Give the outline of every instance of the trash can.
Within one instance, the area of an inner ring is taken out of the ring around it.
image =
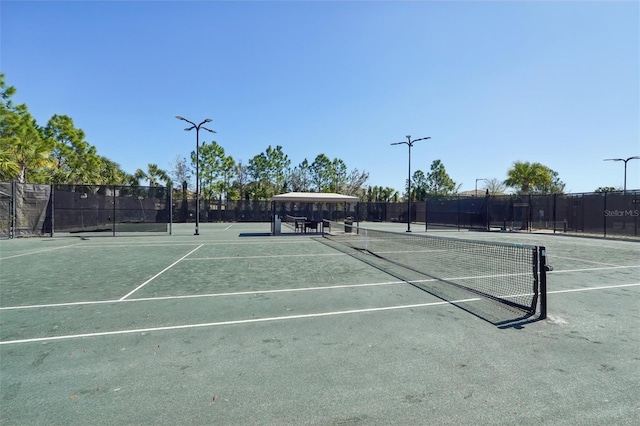
[[[345,233],[351,233],[353,228],[352,226],[353,224],[353,219],[352,217],[348,217],[346,218],[345,219],[345,225],[344,227]]]

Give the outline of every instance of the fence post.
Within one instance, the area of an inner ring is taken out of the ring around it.
[[[425,232],[427,232],[428,228],[428,196],[426,196],[425,199]]]
[[[456,197],[457,205],[457,230],[460,231],[460,198],[459,193]]]
[[[528,215],[527,232],[532,232],[533,222],[533,210],[532,195],[528,193],[528,205],[527,209],[528,211]]]
[[[54,237],[55,217],[55,197],[54,184],[50,184],[50,208],[51,226],[50,235],[52,239]]]
[[[172,190],[172,186],[170,185],[168,186],[169,196],[169,235],[172,235],[172,226],[173,220],[172,222],[173,209]]]
[[[606,237],[607,233],[607,228],[606,230],[607,222],[607,217],[604,213],[607,208],[607,192],[604,192],[604,207],[602,212],[603,218],[603,223],[604,237]]]
[[[634,223],[634,236],[637,236],[638,234],[638,216],[635,216]],[[638,204],[638,200],[639,201],[637,197],[638,193],[636,192],[635,192],[630,196],[632,197],[631,202],[632,205]]]
[[[489,193],[488,189],[487,189],[485,197],[485,207],[486,230],[488,233],[491,229],[490,218],[490,206],[491,196]]]
[[[16,234],[17,220],[17,181],[13,180],[11,187],[12,195],[11,212],[10,217],[11,215],[10,224],[10,237],[11,239],[15,238]]]
[[[113,204],[112,225],[112,234],[115,238],[116,234],[116,189],[115,185],[112,185],[113,193]]]
[[[513,231],[514,224],[515,210],[513,199],[513,194],[509,194],[509,220],[511,223],[511,229],[509,230]]]
[[[556,213],[557,207],[557,194],[554,193],[553,196],[553,202],[552,200],[553,210],[552,216],[553,224],[554,234],[556,233],[556,229],[557,211]]]

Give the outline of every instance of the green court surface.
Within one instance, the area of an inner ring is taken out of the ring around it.
[[[480,425],[640,425],[640,243],[539,234],[429,230],[428,234],[545,246],[553,271],[548,273],[548,318],[519,318],[514,311],[460,290],[445,292],[446,283],[428,282],[424,291],[323,242],[319,234],[295,234],[283,228],[283,235],[271,236],[269,224],[202,224],[197,237],[192,224],[173,225],[173,235],[141,236],[73,236],[0,241],[0,425],[115,425]],[[363,224],[404,233],[406,224]],[[424,227],[412,225],[414,233],[424,233]],[[518,321],[496,321],[510,315]]]

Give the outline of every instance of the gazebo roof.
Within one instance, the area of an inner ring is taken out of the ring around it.
[[[304,202],[308,203],[319,202],[335,203],[346,202],[357,202],[359,197],[345,195],[334,193],[325,193],[303,192],[290,192],[287,193],[276,195],[272,197],[272,201],[281,202]]]

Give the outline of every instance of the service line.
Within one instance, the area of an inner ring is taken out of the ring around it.
[[[81,338],[121,335],[162,331],[167,331],[244,324],[311,318],[316,318],[350,314],[375,312],[397,310],[446,305],[470,302],[482,300],[481,298],[471,298],[451,301],[443,301],[415,304],[350,310],[298,315],[261,318],[203,323],[135,329],[131,330],[118,330],[114,331],[45,337],[35,338],[0,341],[0,345],[42,342]],[[634,283],[611,286],[605,286],[594,288],[589,288],[566,290],[551,291],[550,294],[586,291],[640,286],[640,283]]]
[[[4,341],[0,341],[0,345],[10,344],[42,342],[70,339],[131,334],[190,329],[220,326],[243,324],[311,318],[326,317],[340,315],[363,313],[383,311],[407,309],[432,306],[444,305],[448,305],[452,303],[460,303],[481,300],[478,298],[470,298],[451,302],[443,301],[417,304],[396,306],[339,311],[309,314],[249,319],[217,322],[171,326],[158,327],[129,330],[125,330],[58,336]]]
[[[67,248],[77,246],[81,244],[82,243],[77,243],[75,244],[74,244],[63,246],[44,249],[26,253],[18,254],[10,256],[0,258],[0,260],[4,260],[14,258],[30,255],[36,254],[44,252],[50,251]]]
[[[146,281],[127,294],[118,300],[122,301],[126,299],[130,296],[136,292],[141,289],[156,278],[174,266],[194,252],[201,248],[204,244],[200,244],[200,245],[179,259]]]

